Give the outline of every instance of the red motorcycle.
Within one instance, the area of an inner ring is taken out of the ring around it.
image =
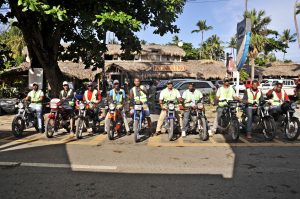
[[[64,129],[68,131],[66,132],[70,132],[70,128],[71,126],[70,121],[75,118],[74,104],[73,100],[66,101],[68,100],[62,101],[59,99],[52,99],[50,102],[50,114],[48,115],[48,119],[46,123],[45,133],[48,138],[49,138],[53,137],[54,133],[59,131],[57,130],[62,129]]]

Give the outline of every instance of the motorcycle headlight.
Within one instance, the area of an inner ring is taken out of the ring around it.
[[[22,103],[18,103],[18,107],[19,109],[23,109],[24,108],[24,104]]]
[[[297,107],[296,103],[292,103],[291,105],[291,109],[295,110]]]
[[[264,106],[264,110],[269,111],[270,107],[270,104],[266,103]]]
[[[197,107],[198,105],[198,109],[203,109],[204,107],[204,105],[202,103],[198,103]]]
[[[175,108],[175,104],[169,104],[168,107],[169,110],[174,110]]]
[[[79,107],[80,110],[84,110],[85,109],[85,105],[84,104],[80,104]]]
[[[110,110],[114,110],[115,109],[115,105],[114,104],[110,104],[109,107]]]
[[[135,104],[134,109],[139,111],[142,110],[142,105],[136,105]]]
[[[231,103],[230,106],[230,108],[234,109],[237,108],[237,103]]]

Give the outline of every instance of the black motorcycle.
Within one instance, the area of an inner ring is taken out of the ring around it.
[[[189,107],[190,115],[188,126],[188,132],[191,133],[195,132],[199,133],[200,139],[203,141],[205,141],[209,139],[208,130],[208,123],[207,119],[205,115],[204,107],[203,103],[199,103],[195,106],[191,107]]]
[[[246,103],[242,108],[243,111],[241,125],[241,129],[246,133],[247,119],[246,107],[252,106],[253,113],[252,111],[253,116],[252,124],[254,132],[255,131],[259,131],[260,132],[262,130],[263,135],[266,141],[270,141],[273,140],[276,134],[276,125],[273,117],[271,116],[269,110],[270,112],[271,104],[266,100],[265,100],[258,104],[256,102],[254,103]]]
[[[39,131],[38,126],[38,122],[37,115],[36,111],[32,111],[30,107],[29,106],[30,103],[24,100],[22,100],[15,106],[18,108],[18,112],[16,116],[14,118],[12,122],[12,132],[15,137],[21,137],[23,134],[24,130],[31,128],[35,128],[37,132]],[[44,128],[44,121],[42,117],[43,130]]]
[[[221,115],[220,121],[218,121],[218,129],[216,130],[220,130],[230,134],[233,141],[238,141],[239,137],[240,130],[240,126],[239,121],[237,115],[238,101],[234,100],[220,100],[220,102],[226,102],[226,105],[225,105]]]
[[[300,128],[300,123],[298,118],[294,116],[296,108],[297,108],[297,104],[293,102],[284,102],[281,106],[281,111],[276,113],[272,113],[272,115],[277,123],[279,123],[282,128],[283,126],[284,135],[287,140],[292,141],[296,140],[299,136],[300,132],[299,126]]]
[[[98,125],[96,124],[100,122],[99,119],[99,115],[96,116],[95,110],[94,103],[85,103],[81,101],[79,103],[78,101],[78,106],[76,107],[78,110],[78,114],[76,124],[76,131],[75,131],[77,139],[81,139],[82,137],[82,133],[88,128],[92,128],[92,132],[95,133],[101,132],[100,131],[100,125]],[[97,122],[95,119],[96,117],[98,120]],[[101,113],[99,110],[99,114]]]

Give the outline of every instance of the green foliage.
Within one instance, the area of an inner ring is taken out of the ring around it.
[[[284,59],[284,63],[292,63],[294,61],[290,60],[286,59],[285,61]]]
[[[300,13],[300,4],[299,2],[296,6],[296,15],[299,15]]]
[[[192,43],[183,43],[182,49],[184,50],[186,54],[184,58],[184,60],[195,60],[199,59],[199,54],[198,49],[194,48],[193,47]]]
[[[245,69],[241,69],[240,72],[240,81],[244,81],[248,79],[249,77],[249,75]]]
[[[205,59],[220,60],[224,60],[225,58],[224,46],[222,45],[223,43],[217,35],[213,35],[210,37],[204,42],[203,43],[199,51],[201,52],[201,59]]]

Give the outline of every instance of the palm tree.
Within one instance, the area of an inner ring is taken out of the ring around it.
[[[233,36],[232,38],[231,36],[229,43],[228,41],[228,46],[226,47],[231,48],[231,51],[233,55],[233,56],[235,60],[235,50],[237,47],[237,40],[235,36]]]
[[[299,27],[297,21],[297,15],[299,15],[300,13],[300,3],[298,3],[298,0],[296,0],[294,8],[294,21],[296,30],[297,36],[299,47],[300,49],[300,36]]]
[[[292,34],[291,35],[290,29],[287,29],[283,30],[283,33],[280,38],[281,41],[288,46],[288,44],[296,41],[296,33]],[[285,58],[285,51],[283,55],[283,61]]]
[[[254,79],[254,71],[255,59],[259,53],[263,51],[265,46],[268,41],[268,40],[267,36],[271,34],[278,34],[277,32],[269,29],[267,29],[267,27],[270,23],[271,22],[271,18],[269,16],[265,16],[266,14],[264,10],[261,10],[257,11],[256,9],[252,9],[254,10],[244,12],[244,17],[246,18],[250,18],[251,22],[251,38],[249,51],[248,56],[251,66],[251,79]]]
[[[201,41],[201,45],[203,43],[203,39],[205,38],[203,38],[205,30],[206,31],[211,30],[214,28],[211,26],[207,26],[206,21],[207,20],[199,20],[196,25],[197,27],[198,28],[194,30],[190,33],[197,33],[201,32],[201,39],[202,37]]]

